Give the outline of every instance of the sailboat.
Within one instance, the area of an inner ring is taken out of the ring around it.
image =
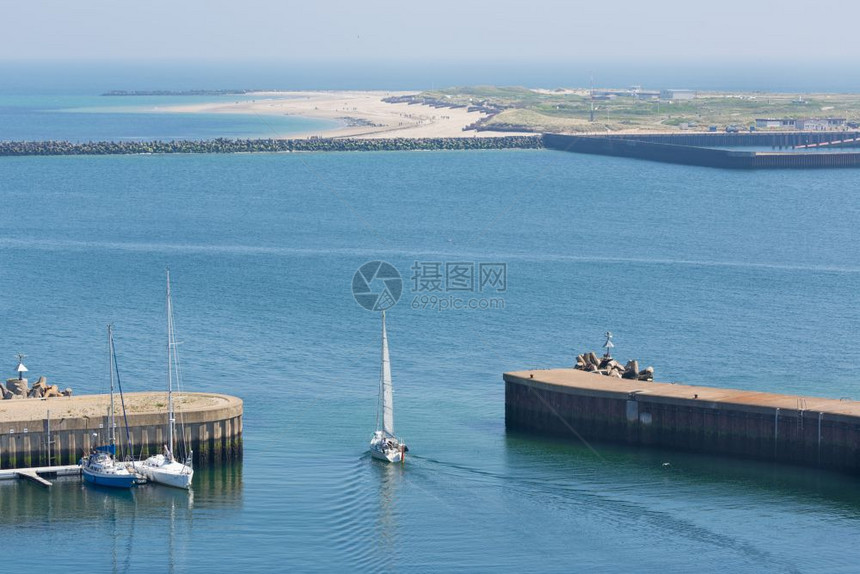
[[[188,489],[191,485],[193,477],[192,455],[190,451],[184,464],[174,459],[173,455],[175,428],[175,416],[173,396],[173,387],[174,379],[179,382],[179,364],[177,346],[175,338],[173,310],[170,286],[170,274],[167,270],[167,331],[168,335],[167,354],[167,384],[168,400],[167,427],[168,441],[164,446],[163,453],[155,455],[135,464],[135,468],[150,481],[174,487]]]
[[[115,458],[116,454],[116,441],[115,432],[116,428],[114,408],[114,392],[115,356],[112,326],[108,325],[110,388],[109,435],[109,444],[96,447],[88,456],[81,459],[80,463],[83,477],[85,481],[96,485],[119,488],[132,488],[137,482],[137,475],[129,470],[125,464],[118,464]]]
[[[385,311],[382,311],[382,363],[380,380],[379,399],[377,414],[377,428],[370,442],[370,451],[373,458],[390,462],[405,462],[405,454],[409,448],[394,435],[393,404],[393,392],[388,344],[385,319]],[[380,417],[382,422],[380,427]]]

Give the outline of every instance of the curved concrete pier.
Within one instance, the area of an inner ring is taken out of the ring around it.
[[[574,439],[604,440],[645,446],[649,445],[705,453],[720,454],[814,466],[860,474],[860,402],[709,387],[620,379],[573,369],[553,369],[504,373],[506,428],[570,437]]]
[[[76,464],[81,456],[95,446],[106,443],[109,429],[109,395],[85,395],[72,397],[57,397],[46,399],[16,399],[0,401],[0,469]],[[174,397],[176,409],[177,443],[183,440],[180,428],[184,428],[184,439],[194,452],[194,463],[203,465],[221,461],[240,460],[242,456],[242,433],[243,401],[237,397],[211,393],[183,393]],[[166,392],[153,393],[129,393],[124,396],[134,458],[144,457],[159,452],[167,437]],[[119,398],[115,396],[115,407],[118,442],[125,444],[125,430]]]

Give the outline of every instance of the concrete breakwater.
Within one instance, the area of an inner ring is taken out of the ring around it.
[[[830,152],[826,153],[744,151],[712,148],[707,146],[789,147],[797,145],[807,145],[860,137],[859,132],[826,132],[819,134],[727,134],[629,135],[581,136],[550,134],[543,134],[543,145],[549,149],[579,153],[625,157],[668,163],[732,169],[819,168],[846,167],[860,167],[860,152]]]
[[[63,141],[0,142],[0,156],[116,155],[151,154],[205,154],[308,152],[464,150],[515,149],[539,149],[543,145],[540,135],[529,136],[430,138],[343,139],[325,138],[295,139],[229,139],[160,141],[118,142],[111,141],[78,143]]]
[[[82,455],[98,445],[107,443],[109,395],[86,395],[75,397],[59,397],[42,400],[12,400],[0,402],[0,469],[76,464]],[[194,452],[194,464],[202,465],[242,459],[243,401],[233,396],[208,393],[183,393],[175,398],[177,430],[176,444],[188,444]],[[125,399],[131,446],[127,447],[125,426],[118,397],[115,403],[117,441],[123,454],[138,458],[158,453],[167,439],[166,393],[127,393]],[[177,446],[176,455],[185,451]]]
[[[580,439],[615,442],[774,461],[832,469],[860,475],[860,402],[686,385],[637,381],[610,377],[575,369],[554,369],[504,373],[506,428]]]

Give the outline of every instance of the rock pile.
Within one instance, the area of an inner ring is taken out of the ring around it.
[[[634,360],[629,361],[623,366],[609,355],[605,355],[600,358],[592,351],[585,354],[577,355],[575,369],[596,373],[611,377],[644,381],[653,381],[654,369],[650,366],[640,371],[638,361]]]
[[[3,400],[7,400],[21,398],[47,398],[65,396],[72,396],[72,388],[70,388],[60,391],[57,385],[48,385],[46,377],[42,376],[30,389],[27,379],[12,378],[7,379],[5,388],[0,384],[0,394]]]

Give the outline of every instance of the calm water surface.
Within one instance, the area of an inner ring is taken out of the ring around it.
[[[256,96],[233,95],[215,96],[114,96],[53,94],[41,95],[5,93],[0,89],[0,141],[35,141],[52,140],[77,142],[108,141],[193,140],[220,138],[259,138],[282,137],[294,134],[311,134],[338,127],[338,121],[281,115],[164,112],[164,108],[209,103],[227,104],[238,101],[255,100]]]
[[[607,328],[616,333],[617,356],[655,365],[659,379],[831,397],[859,396],[860,333],[860,210],[854,170],[735,172],[542,151],[19,158],[0,158],[0,295],[0,349],[10,376],[16,350],[27,352],[30,373],[81,393],[104,391],[104,325],[114,321],[123,385],[132,391],[162,388],[163,268],[171,268],[186,388],[233,393],[245,399],[245,464],[197,472],[192,495],[146,486],[127,493],[106,492],[63,480],[48,492],[28,484],[0,484],[0,522],[7,533],[2,570],[57,569],[73,572],[337,571],[856,572],[859,557],[860,499],[855,478],[803,469],[672,453],[549,440],[505,432],[502,371],[569,365],[577,352],[598,347]],[[405,467],[380,465],[368,457],[367,444],[374,426],[379,354],[379,316],[356,305],[349,288],[356,268],[374,258],[390,261],[405,275],[405,295],[388,314],[398,430],[413,451]],[[506,262],[508,283],[504,309],[442,312],[412,309],[411,265],[415,262]]]

